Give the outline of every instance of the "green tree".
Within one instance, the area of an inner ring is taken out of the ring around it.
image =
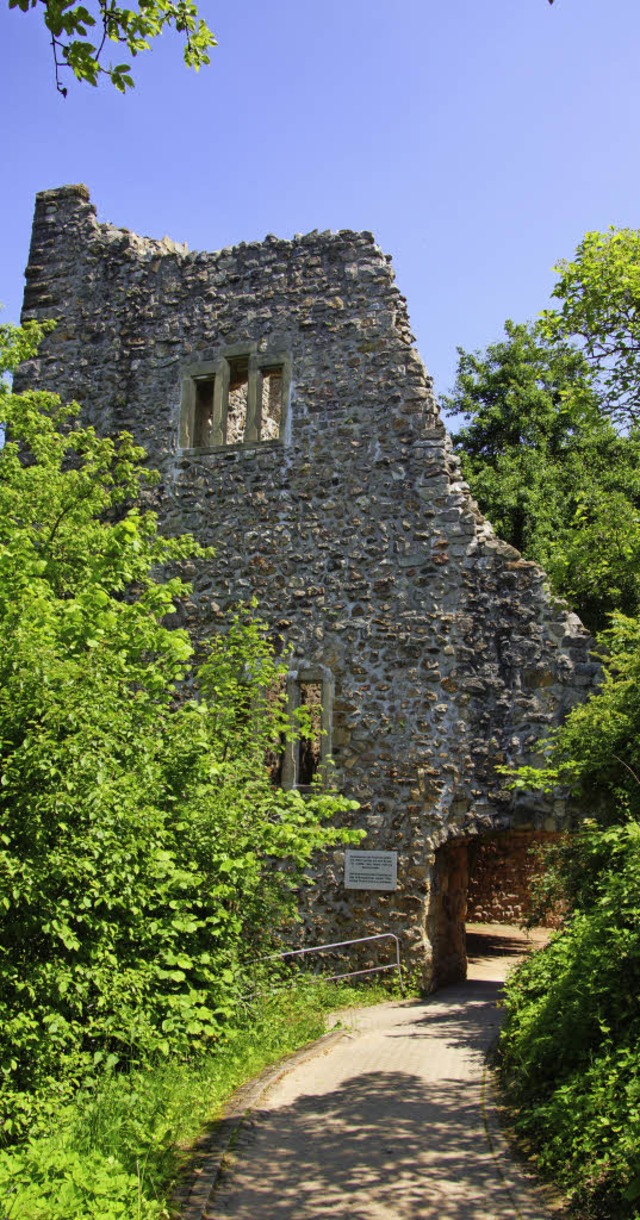
[[[453,436],[465,475],[480,506],[501,536],[545,568],[555,591],[568,599],[591,630],[600,630],[614,609],[632,615],[640,610],[640,430],[620,435],[604,413],[585,354],[563,338],[547,339],[542,326],[505,323],[505,338],[480,354],[461,351],[454,393],[443,401],[446,408],[464,416],[468,423]]]
[[[559,307],[542,313],[540,326],[548,339],[564,338],[577,342],[584,354],[599,394],[600,409],[625,428],[640,424],[640,230],[610,228],[607,232],[588,232],[578,246],[574,259],[561,261],[555,269],[560,275],[551,295],[560,302]]]
[[[151,43],[167,29],[173,29],[184,38],[184,63],[196,69],[210,62],[209,50],[216,44],[215,37],[201,17],[193,0],[139,0],[136,9],[118,7],[113,0],[87,0],[86,4],[74,4],[72,0],[9,0],[9,7],[26,14],[33,12],[43,19],[50,36],[57,90],[64,96],[68,93],[61,74],[68,68],[77,80],[96,86],[101,76],[106,76],[120,93],[133,86],[130,65],[126,63],[104,64],[104,53],[109,44],[117,44],[133,57],[150,48]]]
[[[547,852],[538,908],[563,900],[565,915],[561,932],[511,976],[506,989],[507,1022],[500,1043],[502,1080],[515,1126],[528,1140],[539,1164],[568,1190],[581,1215],[639,1220],[640,1168],[637,1133],[640,1093],[638,981],[640,977],[640,594],[639,371],[640,233],[612,232],[586,235],[573,262],[561,264],[554,294],[561,306],[545,312],[536,326],[507,325],[505,339],[482,354],[461,354],[458,382],[448,405],[469,421],[456,437],[465,470],[483,509],[507,538],[548,570],[554,589],[568,597],[590,627],[599,631],[604,676],[599,692],[574,709],[546,745],[545,766],[521,768],[510,779],[515,787],[572,790],[578,808],[591,815],[576,834]]]
[[[250,614],[240,614],[212,644],[199,671],[190,671],[193,648],[187,634],[165,624],[187,587],[177,578],[158,580],[154,571],[203,552],[190,538],[163,539],[153,515],[138,508],[139,491],[149,482],[140,450],[126,433],[111,441],[76,423],[52,394],[15,394],[2,382],[0,408],[7,436],[0,454],[0,687],[0,1090],[5,1135],[32,1129],[67,1094],[108,1067],[148,1062],[159,1055],[187,1055],[216,1039],[232,1017],[252,962],[271,950],[281,930],[295,918],[297,891],[312,853],[330,843],[358,840],[361,834],[329,827],[326,819],[355,805],[323,791],[307,798],[273,787],[264,759],[291,727],[279,692],[284,661],[276,659],[264,631]],[[0,367],[9,368],[34,352],[41,328],[0,331]]]

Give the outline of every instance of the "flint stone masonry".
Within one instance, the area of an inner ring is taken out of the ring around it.
[[[287,241],[272,237],[212,253],[193,253],[169,240],[153,241],[98,221],[86,187],[70,186],[37,195],[22,320],[57,318],[57,327],[16,379],[17,388],[36,385],[81,403],[83,416],[102,432],[130,429],[162,476],[158,506],[165,531],[188,532],[216,548],[216,560],[191,568],[194,594],[184,613],[201,637],[223,624],[228,608],[256,596],[261,614],[292,648],[292,670],[331,673],[331,735],[336,787],[361,803],[354,821],[368,832],[362,848],[398,851],[398,890],[392,893],[345,891],[343,852],[319,861],[311,903],[309,940],[322,941],[389,930],[402,934],[405,955],[420,966],[427,986],[439,977],[433,944],[443,940],[440,886],[432,886],[436,848],[504,828],[558,831],[567,824],[565,803],[507,791],[495,767],[537,759],[540,738],[587,694],[596,677],[587,634],[576,617],[548,594],[543,572],[498,538],[471,498],[433,398],[432,383],[413,344],[404,297],[397,290],[389,261],[368,232],[313,233]],[[285,360],[288,375],[279,437],[196,450],[183,448],[185,399],[194,369],[228,368],[239,353],[262,367]],[[464,947],[456,955],[464,972]]]
[[[556,843],[563,837],[554,832],[511,830],[475,838],[468,844],[468,881],[466,901],[466,919],[474,923],[503,924],[524,924],[531,917],[531,884],[540,874],[539,849]],[[556,908],[546,913],[543,925],[549,928],[558,927],[561,921],[562,909],[558,903]]]

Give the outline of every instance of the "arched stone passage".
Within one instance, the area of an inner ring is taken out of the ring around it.
[[[531,883],[540,866],[531,848],[559,839],[559,833],[527,830],[507,830],[447,842],[436,851],[427,922],[428,933],[433,952],[431,982],[433,989],[464,979],[467,971],[466,944],[466,923],[516,925],[525,922],[531,910]],[[545,921],[545,926],[556,926],[559,918],[551,914]]]

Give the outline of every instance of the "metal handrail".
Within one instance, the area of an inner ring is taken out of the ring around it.
[[[396,948],[396,960],[390,964],[328,976],[321,976],[328,981],[336,981],[352,977],[395,969],[398,971],[399,981],[402,996],[405,998],[405,994],[400,957],[400,944],[398,936],[393,933],[389,932],[338,942],[334,942],[275,953],[259,960],[263,962],[297,956],[302,956],[357,944],[390,938],[394,940]]]

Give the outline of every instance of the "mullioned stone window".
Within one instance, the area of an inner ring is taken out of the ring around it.
[[[228,348],[218,360],[194,365],[186,369],[182,387],[180,431],[180,448],[202,451],[280,440],[284,432],[291,377],[289,356],[276,353],[258,353],[255,347]]]
[[[287,743],[282,760],[281,781],[284,788],[297,788],[303,791],[309,789],[317,781],[328,782],[332,742],[332,713],[334,690],[333,678],[330,670],[322,665],[290,672],[287,678],[287,703],[290,714],[294,714],[301,707],[305,708],[310,724],[311,736],[297,737]]]

